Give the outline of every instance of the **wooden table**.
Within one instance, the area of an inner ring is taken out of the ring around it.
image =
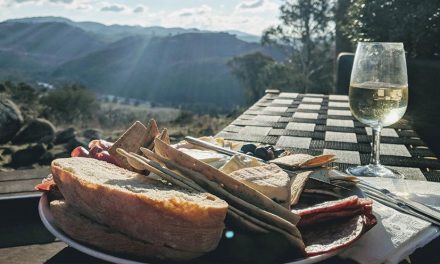
[[[347,98],[343,96],[280,93],[276,91],[269,91],[265,96],[217,135],[233,140],[277,145],[293,151],[312,154],[335,153],[341,158],[335,165],[343,169],[354,164],[364,164],[368,162],[370,149],[370,139],[369,132],[347,112]],[[84,254],[56,240],[44,227],[40,220],[37,210],[39,194],[32,190],[33,186],[49,173],[48,167],[37,170],[5,173],[0,173],[0,263],[104,263],[104,262]],[[387,150],[382,156],[383,163],[403,172],[407,178],[421,180],[440,181],[440,162],[411,128],[406,124],[400,123],[385,131],[382,142],[389,145],[382,148]],[[438,248],[440,248],[440,238],[421,249],[417,250],[411,257],[412,263],[428,263],[438,256]],[[334,257],[324,263],[353,263],[349,261]]]

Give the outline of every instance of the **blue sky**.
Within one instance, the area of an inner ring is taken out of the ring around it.
[[[277,23],[279,11],[280,0],[152,0],[110,0],[106,1],[86,0],[0,0],[0,21],[12,18],[16,18],[36,16],[61,16],[69,18],[75,21],[94,21],[106,24],[117,24],[153,26],[196,28],[210,30],[238,30],[258,35],[266,28]]]

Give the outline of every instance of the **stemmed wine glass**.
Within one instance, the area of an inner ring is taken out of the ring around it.
[[[387,168],[380,164],[380,137],[381,129],[394,123],[401,119],[407,109],[408,95],[408,87],[406,62],[403,44],[398,43],[362,42],[357,45],[351,77],[349,92],[349,99],[350,109],[355,118],[361,122],[371,127],[373,136],[371,160],[369,165],[348,168],[347,172],[353,175],[360,176],[375,176],[393,178],[402,178],[403,176]]]

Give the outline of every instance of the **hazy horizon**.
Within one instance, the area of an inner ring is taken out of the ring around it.
[[[170,0],[159,1],[147,0],[116,0],[112,2],[91,0],[0,0],[0,21],[32,17],[43,17],[50,16],[67,18],[76,22],[96,22],[108,25],[114,24],[149,27],[156,26],[166,27],[195,28],[202,30],[217,31],[226,31],[235,30],[255,35],[261,35],[262,31],[272,25],[276,24],[278,19],[280,0],[233,0],[229,1],[213,0],[190,0],[186,1]]]
[[[97,23],[108,26],[131,26],[135,27],[137,26],[145,28],[156,27],[161,27],[167,29],[177,28],[182,29],[189,30],[193,29],[195,30],[199,30],[202,32],[239,32],[247,34],[251,36],[261,37],[261,34],[255,34],[242,31],[238,29],[232,29],[216,30],[202,29],[195,27],[180,27],[182,26],[169,27],[157,25],[146,25],[148,26],[140,25],[133,25],[127,24],[113,23],[105,24],[100,22],[87,20],[76,20],[69,18],[61,16],[31,16],[27,17],[23,17],[9,18],[4,20],[0,20],[0,23],[9,21],[22,20],[29,19],[48,18],[59,19],[67,19],[73,22],[78,23]]]

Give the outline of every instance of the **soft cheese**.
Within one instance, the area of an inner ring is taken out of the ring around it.
[[[286,206],[289,206],[291,189],[291,183],[289,175],[281,169],[281,168],[274,164],[271,164],[262,166],[252,167],[237,170],[229,174],[232,177],[242,182],[264,194],[270,198]]]

